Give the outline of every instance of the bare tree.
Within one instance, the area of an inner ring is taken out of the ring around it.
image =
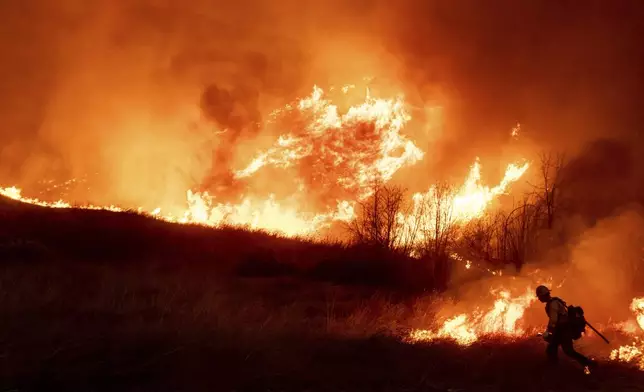
[[[525,263],[529,255],[535,250],[536,238],[539,229],[540,205],[531,201],[529,194],[509,213],[505,217],[501,234],[501,247],[503,250],[503,259],[507,262],[513,263],[518,271]]]
[[[500,211],[488,213],[481,217],[470,221],[461,228],[460,234],[460,246],[461,252],[466,252],[470,258],[484,261],[492,265],[499,265],[505,263],[502,237],[503,231],[503,225],[505,221],[506,215]]]
[[[429,205],[428,212],[428,222],[425,232],[425,237],[428,242],[429,248],[434,256],[446,255],[453,242],[456,226],[453,215],[453,204],[455,192],[452,186],[445,183],[439,183],[430,194],[428,201]]]
[[[450,254],[456,239],[457,227],[454,217],[453,202],[454,204],[455,189],[447,183],[439,183],[420,199],[416,201],[422,206],[414,212],[420,215],[419,222],[419,241],[418,255],[432,263],[435,287],[444,287],[448,282],[451,270],[451,261]]]
[[[519,271],[526,262],[535,252],[540,229],[540,219],[542,215],[542,205],[536,201],[533,195],[528,194],[508,212],[501,211],[491,212],[480,218],[470,221],[460,230],[459,245],[459,250],[467,252],[469,256],[496,266],[511,264]]]
[[[406,192],[400,187],[383,185],[380,183],[374,183],[373,187],[372,194],[367,200],[359,203],[360,208],[356,219],[349,223],[348,228],[355,242],[380,247],[391,250],[397,248],[400,244],[403,237],[402,222],[400,218],[405,206],[404,197]]]
[[[561,208],[561,192],[564,181],[563,175],[566,163],[564,153],[540,153],[540,183],[532,186],[532,192],[525,194],[519,203],[508,212],[503,211],[489,212],[484,217],[470,221],[462,228],[459,243],[459,251],[466,251],[470,257],[493,264],[514,264],[518,271],[538,250],[537,246],[544,229],[548,230],[552,229]]]
[[[562,173],[566,163],[565,156],[563,153],[555,153],[549,152],[540,154],[540,166],[541,184],[533,186],[535,195],[537,196],[539,202],[543,208],[545,216],[546,228],[552,229],[559,206],[560,189],[562,185],[563,178]]]
[[[423,235],[423,224],[425,217],[426,208],[423,195],[417,194],[413,198],[413,202],[407,204],[402,212],[399,216],[399,230],[397,246],[397,250],[406,255],[418,254],[418,244],[421,240]]]

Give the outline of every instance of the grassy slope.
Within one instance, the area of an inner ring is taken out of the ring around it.
[[[445,342],[429,345],[409,345],[396,338],[396,331],[424,321],[430,298],[376,288],[375,284],[398,283],[402,280],[384,281],[382,276],[391,273],[389,264],[380,265],[381,273],[361,278],[372,286],[331,285],[328,281],[348,281],[348,277],[366,273],[358,252],[337,246],[315,245],[237,230],[215,230],[166,224],[132,214],[41,209],[0,200],[0,315],[0,390],[328,390],[580,390],[585,389],[634,390],[644,385],[644,373],[609,363],[590,376],[583,376],[575,366],[565,361],[556,373],[543,369],[543,344],[536,339],[509,343],[486,341],[465,350]],[[343,261],[351,267],[342,272],[336,265]],[[261,278],[241,277],[249,275],[272,276]],[[408,284],[409,274],[401,274]]]

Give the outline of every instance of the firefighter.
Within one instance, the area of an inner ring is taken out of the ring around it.
[[[576,351],[573,346],[572,330],[568,320],[568,310],[565,304],[561,299],[551,296],[550,291],[546,286],[540,285],[536,290],[536,294],[540,302],[545,303],[546,312],[549,318],[547,329],[543,334],[543,338],[548,344],[546,351],[547,357],[550,363],[556,364],[558,360],[558,347],[560,346],[565,354],[585,367],[592,367],[595,363],[588,358]]]

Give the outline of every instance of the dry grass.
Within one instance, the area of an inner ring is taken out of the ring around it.
[[[510,343],[487,340],[464,350],[446,342],[427,345],[412,345],[401,342],[398,335],[410,325],[429,323],[433,316],[432,295],[394,288],[400,280],[350,279],[342,285],[334,285],[341,260],[357,257],[355,250],[288,240],[265,234],[229,229],[219,231],[169,225],[133,214],[122,215],[92,211],[56,211],[0,205],[2,263],[0,271],[0,390],[124,391],[129,390],[280,391],[367,390],[400,391],[423,390],[635,390],[644,384],[643,373],[609,363],[587,378],[572,364],[564,363],[557,373],[543,369],[543,344],[536,339]],[[365,269],[367,261],[352,264],[352,273]],[[324,263],[332,263],[335,269],[319,272]],[[392,264],[376,260],[388,274]]]

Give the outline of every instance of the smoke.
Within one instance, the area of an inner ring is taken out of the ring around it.
[[[572,249],[571,256],[570,283],[565,291],[572,300],[578,303],[587,303],[588,312],[598,318],[605,320],[609,317],[619,320],[630,315],[629,306],[633,297],[641,293],[643,275],[639,270],[644,258],[644,216],[641,209],[628,209],[612,217],[601,221],[595,226],[584,232]]]
[[[347,56],[356,38],[341,37],[348,20],[336,17],[335,12],[351,11],[357,20],[362,20],[360,9],[329,3],[327,8],[293,2],[244,1],[238,2],[157,2],[138,0],[116,3],[102,0],[90,2],[41,0],[33,2],[3,2],[0,11],[2,21],[0,115],[4,142],[0,153],[2,182],[17,182],[27,188],[44,178],[66,179],[99,173],[88,195],[95,202],[122,203],[126,205],[171,205],[185,202],[185,190],[201,186],[206,189],[229,185],[231,166],[245,164],[252,153],[238,157],[237,147],[257,138],[265,114],[311,89],[314,83],[329,83],[358,77],[361,68],[375,63],[377,54],[369,54],[357,62],[359,55]],[[327,30],[335,33],[313,36],[314,29]],[[341,64],[344,69],[334,74]]]
[[[443,303],[438,316],[449,318],[460,313],[474,314],[476,310],[490,309],[499,291],[508,291],[513,299],[527,294],[535,300],[527,309],[521,321],[523,326],[539,328],[545,326],[547,318],[543,310],[543,305],[537,301],[533,294],[538,285],[547,285],[552,291],[552,295],[562,298],[570,305],[582,306],[589,321],[598,327],[634,319],[630,306],[634,297],[642,296],[644,273],[641,266],[644,259],[644,211],[641,206],[631,205],[621,209],[589,226],[582,220],[570,218],[567,223],[568,240],[563,246],[549,249],[540,258],[524,266],[519,274],[508,268],[500,276],[497,270],[494,276],[482,270],[478,277],[468,280],[462,275],[450,294],[456,299],[454,303]],[[468,270],[466,275],[477,274]]]
[[[522,2],[507,0],[488,2],[455,1],[405,1],[395,3],[398,10],[387,23],[383,22],[388,47],[400,55],[407,85],[415,85],[423,101],[431,101],[439,89],[445,97],[445,131],[434,149],[434,168],[462,166],[472,154],[481,154],[482,158],[498,156],[510,126],[520,121],[524,136],[533,138],[541,148],[554,148],[576,153],[584,143],[600,137],[620,138],[639,132],[644,118],[638,107],[643,97],[644,76],[640,71],[644,65],[644,52],[637,37],[644,33],[639,22],[644,14],[644,4],[636,1],[614,2],[592,1],[581,3],[570,1],[546,2]]]
[[[634,203],[644,204],[644,164],[641,144],[634,139],[623,141],[612,139],[600,139],[585,145],[580,153],[570,159],[563,173],[562,190],[563,207],[567,215],[576,215],[582,217],[589,225],[600,219],[609,217],[625,206]]]

